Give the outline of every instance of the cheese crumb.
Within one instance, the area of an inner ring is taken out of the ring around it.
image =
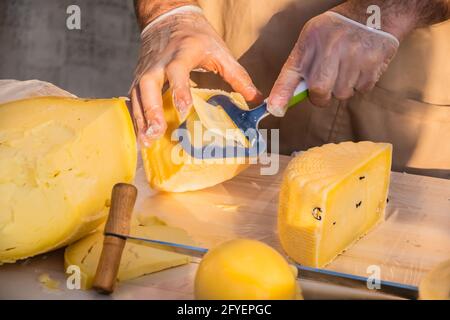
[[[53,290],[59,290],[59,288],[60,282],[56,280],[52,279],[48,273],[42,273],[38,278],[38,280],[44,288],[50,289]]]
[[[232,204],[216,204],[215,206],[220,209],[227,212],[236,212],[241,206],[242,205]]]

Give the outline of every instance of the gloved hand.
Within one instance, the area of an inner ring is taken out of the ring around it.
[[[165,17],[145,28],[141,36],[141,43],[140,56],[135,73],[135,79],[132,86],[131,97],[133,115],[138,132],[138,140],[146,146],[150,146],[151,142],[163,135],[167,126],[164,117],[162,103],[162,90],[164,84],[167,80],[173,92],[174,101],[180,115],[184,116],[188,113],[192,105],[192,99],[190,91],[190,72],[198,68],[220,74],[232,87],[236,91],[242,94],[246,100],[251,101],[260,99],[261,93],[257,90],[245,69],[235,60],[223,41],[206,19],[201,12],[183,12]]]
[[[274,116],[283,116],[286,111],[286,105],[300,81],[304,78],[309,88],[309,96],[312,103],[318,106],[326,106],[330,104],[332,96],[340,100],[345,100],[354,95],[355,91],[366,92],[372,89],[396,53],[400,43],[393,35],[380,31],[371,29],[336,13],[328,11],[310,20],[304,27],[295,46],[285,64],[271,92],[268,102],[268,109]]]

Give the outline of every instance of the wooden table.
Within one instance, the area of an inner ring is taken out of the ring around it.
[[[450,258],[450,180],[399,173],[392,173],[391,184],[386,222],[380,225],[334,261],[327,268],[332,270],[364,276],[368,276],[367,267],[374,265],[380,267],[382,279],[417,286],[424,273],[440,262]],[[171,225],[183,228],[202,246],[211,247],[227,239],[240,238],[251,238],[263,241],[281,250],[276,231],[277,200],[283,171],[290,158],[282,155],[279,159],[280,170],[276,176],[260,176],[260,166],[253,166],[235,178],[220,185],[202,191],[179,194],[155,193],[148,188],[142,166],[138,168],[136,184],[140,192],[136,206],[136,215],[156,215]],[[74,291],[66,290],[61,251],[53,253],[33,258],[29,262],[0,266],[0,298],[20,298],[63,299],[84,298],[91,299],[106,298],[93,292]],[[198,264],[192,264],[164,271],[120,284],[111,299],[192,299],[193,278]],[[302,281],[306,298],[369,298],[375,295]],[[45,271],[62,283],[59,290],[43,289],[36,278]]]

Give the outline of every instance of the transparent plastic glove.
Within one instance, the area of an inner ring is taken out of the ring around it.
[[[141,36],[140,58],[135,73],[135,78],[132,88],[131,96],[133,115],[138,132],[139,141],[147,147],[153,141],[163,135],[167,126],[164,117],[162,105],[162,90],[164,84],[167,80],[172,90],[175,104],[181,117],[188,113],[192,105],[192,99],[190,91],[190,72],[195,69],[201,69],[220,74],[232,87],[236,91],[242,94],[246,100],[251,101],[259,99],[260,95],[247,72],[233,57],[220,37],[205,18],[201,12],[185,12],[167,16],[144,30]]]
[[[318,106],[328,106],[333,96],[340,100],[345,100],[353,96],[355,91],[364,92],[370,91],[379,79],[396,53],[400,42],[391,34],[378,30],[370,29],[366,26],[333,12],[328,11],[310,20],[303,29],[295,46],[285,64],[272,90],[268,100],[268,109],[274,116],[283,116],[286,111],[285,106],[300,81],[304,78],[309,88],[309,96],[312,103]]]

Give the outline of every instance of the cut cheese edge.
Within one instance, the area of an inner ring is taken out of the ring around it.
[[[420,283],[419,288],[419,298],[422,300],[450,300],[450,259],[441,263],[434,268],[423,277]]]
[[[124,99],[112,99],[86,100],[73,98],[41,97],[11,102],[0,106],[0,263],[12,262],[52,250],[75,241],[94,230],[105,220],[112,187],[119,182],[131,182],[134,178],[137,156],[136,142],[133,126]]]
[[[163,97],[164,114],[167,122],[167,129],[165,135],[156,141],[148,148],[142,149],[142,157],[147,178],[151,187],[157,190],[172,192],[181,192],[197,190],[216,185],[232,178],[248,167],[249,159],[241,158],[221,159],[195,158],[183,150],[179,142],[172,137],[181,124],[186,120],[186,127],[190,135],[192,143],[198,148],[214,141],[223,141],[225,136],[225,144],[230,143],[236,145],[236,141],[243,144],[245,137],[240,136],[240,130],[231,131],[231,136],[226,134],[235,127],[234,123],[220,112],[226,113],[221,108],[208,106],[206,101],[214,95],[221,94],[228,95],[241,109],[248,110],[248,106],[240,95],[236,93],[228,93],[218,90],[212,90],[191,88],[195,111],[191,112],[186,119],[180,119],[173,102],[173,98],[170,91],[166,92]],[[199,124],[203,132],[210,130],[208,137],[203,136],[199,137],[194,127]],[[214,113],[211,108],[215,108],[218,113]]]
[[[385,143],[362,142],[356,143],[348,142],[337,144],[329,144],[311,149],[301,154],[290,162],[285,172],[280,194],[279,205],[278,228],[281,244],[289,256],[302,265],[317,267],[325,266],[384,219],[389,185],[392,153],[392,145]]]
[[[189,263],[190,257],[171,251],[169,247],[130,240],[127,240],[122,256],[118,273],[118,281],[124,281],[132,279],[148,274]],[[65,251],[65,265],[66,271],[69,266],[74,265],[79,267],[81,272],[81,288],[86,290],[91,288],[103,246],[104,237],[102,232],[96,232],[67,247]],[[185,231],[181,229],[167,226],[160,223],[160,220],[156,220],[155,224],[143,226],[141,225],[131,227],[130,234],[137,237],[147,238],[164,241],[189,245],[195,244]],[[148,223],[154,223],[149,220]]]

